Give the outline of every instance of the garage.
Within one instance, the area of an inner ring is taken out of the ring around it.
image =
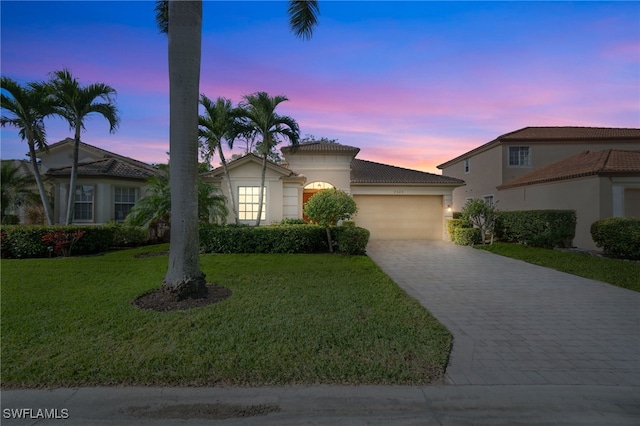
[[[443,197],[438,195],[353,195],[358,207],[358,212],[354,219],[357,226],[368,229],[371,233],[371,239],[385,240],[396,239],[418,239],[441,240],[443,235]]]

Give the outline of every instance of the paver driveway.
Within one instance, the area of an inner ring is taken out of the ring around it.
[[[639,293],[471,248],[438,241],[370,241],[366,252],[392,279],[410,295],[418,300],[454,334],[453,349],[447,370],[447,381],[452,384],[500,384],[615,385],[640,386],[640,297]]]

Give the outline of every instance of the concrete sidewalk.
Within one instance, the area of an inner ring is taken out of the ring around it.
[[[252,388],[152,388],[129,387],[2,391],[2,425],[83,425],[246,425],[526,425],[637,425],[640,418],[640,401],[637,388],[597,386],[433,386],[419,387],[381,386],[339,387],[320,386],[316,387]],[[37,409],[58,409],[57,414],[67,419],[7,419],[6,414],[21,408],[33,408],[32,416],[37,416]],[[218,419],[220,413],[239,414],[238,413],[261,415]]]
[[[448,382],[452,384],[507,385],[609,385],[640,386],[640,293],[471,248],[440,241],[371,241],[367,248],[368,254],[395,282],[424,306],[454,334],[453,349],[447,371]]]

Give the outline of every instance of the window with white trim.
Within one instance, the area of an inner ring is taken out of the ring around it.
[[[494,196],[492,195],[485,195],[487,196],[483,196],[483,200],[487,206],[492,207],[494,206]]]
[[[256,186],[238,186],[238,212],[240,220],[256,220],[257,218],[259,207],[260,187]],[[261,216],[261,220],[266,220],[266,201],[267,197],[266,188],[263,188],[263,200]]]
[[[524,167],[531,166],[530,147],[526,146],[518,146],[514,147],[509,147],[509,163],[508,163],[510,167]]]
[[[123,222],[131,209],[135,205],[136,199],[136,188],[128,187],[115,187],[114,198],[114,210],[115,220],[118,222]]]
[[[77,185],[74,196],[75,197],[73,221],[93,221],[94,192],[94,186],[90,185]]]
[[[470,159],[465,159],[464,164],[464,170],[465,174],[470,172]]]

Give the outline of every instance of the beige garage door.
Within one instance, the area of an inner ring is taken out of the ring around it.
[[[371,239],[420,239],[441,240],[443,233],[443,213],[442,196],[417,196],[395,195],[353,195],[358,207],[358,212],[354,219],[357,226],[363,227],[371,231]]]

